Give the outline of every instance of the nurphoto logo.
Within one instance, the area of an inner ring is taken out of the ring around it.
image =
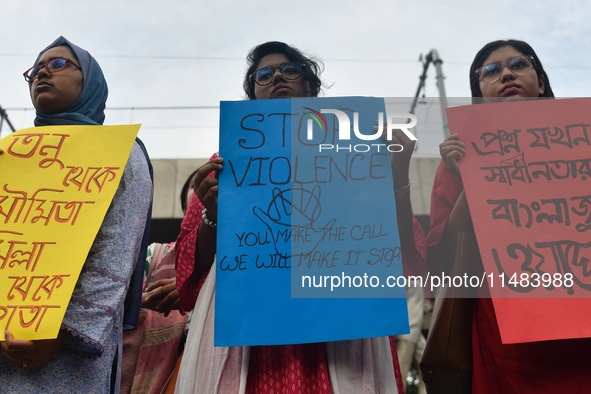
[[[307,140],[313,140],[315,123],[321,131],[326,132],[328,129],[328,123],[324,114],[334,114],[338,122],[338,140],[346,142],[351,140],[351,122],[348,114],[342,110],[332,109],[321,109],[319,111],[305,106],[310,112],[306,113],[310,117],[307,121]],[[379,152],[383,148],[389,152],[402,152],[403,146],[399,144],[376,143],[346,144],[332,144],[322,143],[318,145],[319,151],[328,150],[355,152],[367,152],[371,150],[376,150]],[[386,142],[391,140],[393,130],[399,129],[411,140],[415,141],[418,139],[408,130],[417,125],[417,119],[415,115],[410,113],[405,113],[401,114],[394,114],[387,119],[386,126]],[[378,112],[377,126],[370,133],[362,133],[359,129],[359,112],[353,112],[353,133],[359,140],[366,141],[373,141],[380,140],[384,132],[384,116],[383,112]],[[411,120],[407,123],[401,123],[395,122],[395,119]]]

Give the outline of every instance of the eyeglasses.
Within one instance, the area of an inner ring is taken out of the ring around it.
[[[299,63],[293,62],[287,62],[278,67],[274,67],[270,66],[261,68],[257,70],[252,74],[250,76],[258,85],[263,86],[269,85],[272,81],[276,70],[279,70],[284,78],[287,80],[294,80],[298,78],[302,75],[304,65]]]
[[[40,71],[44,68],[51,74],[64,70],[69,62],[71,64],[75,67],[80,70],[79,66],[69,59],[65,58],[55,58],[44,64],[37,65],[32,67],[23,73],[24,78],[27,82],[31,82],[37,78]]]
[[[487,64],[476,70],[476,72],[479,76],[479,81],[491,82],[495,82],[500,79],[503,66],[506,66],[515,75],[525,75],[532,67],[534,59],[533,56],[526,56],[524,55],[515,57],[506,62],[499,62]]]

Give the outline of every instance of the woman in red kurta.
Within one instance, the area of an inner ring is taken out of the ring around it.
[[[472,338],[473,350],[473,373],[472,390],[473,394],[584,393],[591,393],[591,360],[588,355],[591,350],[591,339],[550,341],[518,344],[502,344],[492,301],[488,298],[481,298],[474,302]],[[477,53],[470,70],[470,78],[472,97],[494,98],[506,101],[529,97],[554,97],[547,75],[533,49],[525,42],[514,40],[499,40],[486,45]],[[457,135],[451,135],[440,146],[442,161],[435,176],[431,204],[431,228],[427,236],[428,258],[428,267],[431,272],[449,271],[452,257],[444,254],[446,250],[455,250],[454,234],[461,230],[472,230],[472,224],[463,188],[466,179],[461,179],[456,160],[460,159],[465,153],[464,146],[458,139]]]
[[[214,224],[217,217],[217,179],[214,175],[222,168],[222,159],[214,154],[209,162],[200,169],[195,178],[195,188],[198,199],[192,200],[181,227],[181,232],[177,241],[177,285],[182,308],[186,311],[195,308],[189,335],[198,329],[201,337],[188,340],[176,392],[231,393],[354,393],[403,392],[395,345],[391,337],[339,342],[241,348],[212,348],[212,329],[206,322],[212,319],[215,267],[216,232]],[[317,97],[321,87],[318,64],[288,45],[277,42],[269,42],[254,48],[248,57],[249,65],[244,84],[245,92],[250,99],[305,97]],[[414,141],[401,141],[401,133],[395,133],[396,142],[405,146],[403,152],[392,157],[396,185],[407,185],[397,191],[397,205],[404,265],[419,273],[424,268],[425,260],[424,234],[412,214],[408,189],[408,169]]]

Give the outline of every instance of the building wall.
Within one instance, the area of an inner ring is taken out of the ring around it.
[[[154,197],[152,219],[159,219],[182,218],[183,215],[180,200],[180,194],[183,184],[192,172],[207,162],[207,159],[171,159],[167,160],[152,160],[154,172]]]

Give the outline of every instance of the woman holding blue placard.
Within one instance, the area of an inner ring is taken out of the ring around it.
[[[213,312],[215,285],[216,228],[218,187],[217,174],[223,167],[223,159],[214,154],[209,162],[199,169],[194,181],[197,198],[192,200],[181,227],[181,233],[177,241],[177,285],[182,308],[188,310],[194,308],[193,321],[189,334],[176,389],[180,393],[332,393],[389,393],[404,392],[393,338],[387,337],[338,342],[272,346],[242,347],[213,347]],[[253,48],[248,57],[249,67],[244,78],[244,90],[249,99],[263,99],[305,97],[317,97],[321,89],[320,70],[318,63],[305,56],[297,49],[280,42],[268,42]],[[413,220],[409,197],[408,166],[414,141],[402,140],[402,133],[395,132],[395,142],[404,145],[404,153],[393,157],[395,185],[404,185],[395,191],[404,265],[416,267],[419,271],[424,265],[425,255],[423,232],[417,222]]]
[[[0,392],[8,393],[119,393],[119,386],[124,315],[124,305],[131,277],[139,257],[153,192],[148,159],[138,141],[133,147],[117,190],[85,261],[56,339],[28,341],[16,338],[9,332],[5,332],[6,340],[1,343],[2,351],[0,358]],[[33,66],[24,73],[36,112],[35,125],[102,125],[105,117],[104,111],[108,93],[107,84],[100,67],[94,58],[85,50],[60,37],[40,53]]]
[[[472,373],[471,392],[476,394],[487,393],[532,393],[588,393],[591,386],[589,353],[591,349],[591,339],[560,340],[515,344],[502,343],[493,303],[490,297],[473,300],[472,314]],[[548,76],[533,48],[527,43],[517,40],[498,40],[487,44],[476,54],[470,69],[470,83],[473,102],[506,101],[554,97]],[[449,271],[456,247],[457,234],[461,231],[473,232],[473,226],[464,190],[463,183],[470,180],[461,178],[457,163],[466,154],[465,145],[453,134],[440,145],[442,161],[437,171],[433,188],[431,207],[431,229],[427,237],[428,263],[431,272]],[[447,387],[438,387],[444,393]],[[429,335],[438,335],[435,331]]]

